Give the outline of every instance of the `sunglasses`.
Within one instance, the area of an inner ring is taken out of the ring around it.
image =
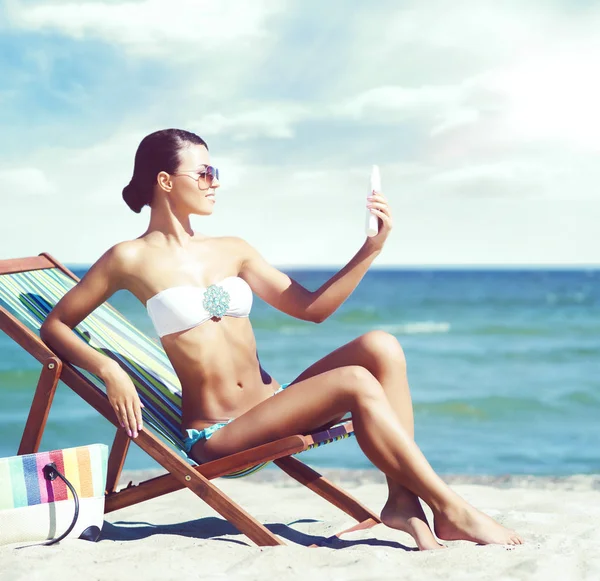
[[[208,187],[212,186],[214,179],[219,180],[219,171],[216,167],[210,166],[205,166],[205,168],[201,170],[185,170],[173,175],[175,176],[182,175],[189,177],[196,180],[198,184],[199,189],[208,189],[201,187],[201,180],[204,180],[208,186]],[[191,173],[192,173],[199,177],[195,178],[192,176],[187,174]]]

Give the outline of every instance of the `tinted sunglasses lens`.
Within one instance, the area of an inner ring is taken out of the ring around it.
[[[207,166],[206,169],[199,174],[201,178],[205,180],[210,185],[216,177],[217,181],[219,178],[219,173],[218,169],[211,166]]]

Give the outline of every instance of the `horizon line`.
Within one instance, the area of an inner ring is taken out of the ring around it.
[[[370,266],[368,270],[377,270],[381,271],[396,270],[480,270],[574,270],[600,270],[600,263],[596,264],[572,264],[558,263],[540,264],[512,263],[484,264],[480,263],[466,264],[425,264],[402,264],[374,265]],[[298,264],[280,265],[274,264],[273,266],[281,270],[323,270],[340,269],[347,265],[343,264]],[[91,267],[93,263],[86,263],[64,262],[65,266],[76,268],[87,268]]]

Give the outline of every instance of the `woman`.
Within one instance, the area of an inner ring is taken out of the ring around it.
[[[123,427],[133,439],[142,428],[141,403],[130,377],[113,361],[75,337],[72,329],[118,289],[127,289],[145,305],[182,386],[182,410],[188,455],[200,463],[287,436],[309,431],[351,412],[357,441],[368,458],[387,475],[389,495],[380,517],[385,524],[412,534],[420,550],[442,548],[429,527],[418,497],[432,508],[436,535],[442,540],[469,540],[480,543],[521,544],[520,537],[469,505],[437,476],[413,441],[413,415],[403,351],[394,336],[378,331],[367,333],[319,360],[289,384],[281,385],[262,369],[256,354],[256,343],[248,316],[253,292],[277,309],[302,320],[323,322],[349,297],[382,247],[393,225],[386,198],[375,192],[367,204],[380,219],[379,234],[367,240],[349,264],[313,293],[267,263],[246,241],[233,237],[208,237],[191,230],[190,215],[212,215],[219,183],[217,170],[211,166],[207,144],[193,133],[169,128],[144,137],[137,150],[132,181],[123,191],[124,201],[138,214],[145,204],[152,208],[148,230],[137,239],[119,243],[107,251],[53,309],[41,329],[41,337],[65,359],[103,378],[110,403]]]

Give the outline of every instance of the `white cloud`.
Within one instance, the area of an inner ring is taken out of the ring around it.
[[[266,35],[265,20],[269,15],[282,9],[283,2],[275,3],[264,0],[254,0],[250,2],[240,2],[236,0],[179,0],[175,3],[163,0],[128,1],[120,3],[94,1],[84,2],[48,2],[32,4],[17,3],[13,0],[7,3],[7,17],[14,27],[33,31],[54,30],[76,39],[97,38],[119,44],[136,54],[178,56],[187,61],[198,49],[214,49],[226,47],[236,40],[248,41]]]
[[[425,113],[429,115],[442,108],[459,103],[461,90],[460,86],[429,86],[417,87],[385,86],[371,89],[359,94],[344,102],[338,107],[332,109],[337,111],[340,116],[345,116],[357,119],[384,119],[388,121],[408,118]],[[400,117],[393,113],[401,113]]]
[[[52,183],[44,171],[34,167],[17,167],[4,169],[0,168],[0,187],[5,197],[9,199],[16,197],[28,197],[49,196],[57,191],[56,185]]]
[[[209,136],[227,133],[232,139],[240,141],[260,138],[289,139],[294,137],[296,126],[303,121],[316,116],[307,106],[300,104],[277,103],[263,104],[256,108],[244,109],[227,114],[216,112],[208,114],[198,120],[190,120],[190,126],[206,128],[203,133]]]
[[[515,160],[482,164],[470,164],[463,167],[456,167],[446,171],[442,170],[432,175],[429,179],[429,184],[435,192],[443,192],[446,197],[451,196],[456,193],[463,196],[473,196],[481,198],[500,197],[528,198],[537,197],[548,197],[549,192],[543,187],[551,175],[556,176],[557,172],[554,168],[537,167],[531,163],[521,161]],[[558,197],[563,199],[564,194]]]
[[[481,113],[476,109],[472,109],[457,107],[455,110],[450,112],[445,115],[439,115],[440,121],[430,130],[430,135],[433,137],[443,134],[449,131],[464,127],[472,126],[478,122],[481,118]]]

